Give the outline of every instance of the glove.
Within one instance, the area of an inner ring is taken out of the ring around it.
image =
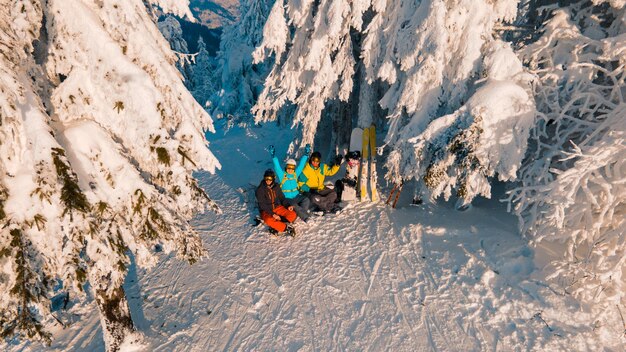
[[[334,164],[337,165],[341,165],[343,161],[343,156],[341,155],[339,155],[335,157]]]
[[[268,148],[270,155],[273,158],[275,155],[275,147],[272,145],[271,144]]]
[[[309,154],[310,156],[311,148],[310,144],[306,144],[304,151],[304,154],[308,156]]]

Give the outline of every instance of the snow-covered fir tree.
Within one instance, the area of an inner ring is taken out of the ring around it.
[[[253,64],[252,54],[254,50],[261,42],[263,38],[263,27],[273,3],[273,0],[242,0],[240,7],[241,19],[236,23],[225,28],[220,43],[220,50],[217,58],[221,72],[221,86],[212,100],[214,105],[212,111],[214,116],[233,118],[238,121],[250,119],[250,112],[263,88],[265,77],[272,65],[271,61],[260,64]]]
[[[79,297],[88,281],[100,313],[107,350],[116,350],[134,330],[122,284],[132,255],[140,266],[155,265],[154,247],[158,245],[166,252],[175,251],[184,259],[194,263],[203,253],[202,243],[188,223],[193,214],[210,206],[217,209],[192,176],[193,170],[204,169],[212,172],[220,165],[205,144],[204,131],[213,129],[211,119],[185,88],[175,64],[176,58],[155,24],[144,1],[96,2],[77,0],[49,1],[17,0],[0,7],[0,136],[0,329],[3,337],[49,339],[45,326],[50,320],[50,297],[59,286]],[[151,0],[150,3],[181,16],[191,16],[185,2]]]
[[[194,64],[190,66],[191,71],[190,80],[187,85],[195,99],[206,109],[210,110],[211,101],[210,100],[212,96],[216,91],[214,79],[216,78],[215,59],[211,57],[201,36],[199,36],[198,43],[198,51],[195,56]]]

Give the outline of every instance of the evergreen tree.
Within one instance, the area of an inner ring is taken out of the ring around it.
[[[193,171],[203,169],[213,172],[220,165],[205,144],[204,130],[213,130],[211,119],[186,90],[174,65],[176,58],[155,25],[143,1],[102,2],[97,7],[80,0],[47,1],[19,0],[0,8],[0,155],[0,320],[2,337],[19,336],[23,338],[50,339],[45,327],[50,320],[50,297],[56,283],[62,283],[63,289],[81,295],[87,281],[91,285],[100,313],[107,350],[116,350],[132,334],[133,326],[122,286],[132,254],[140,266],[154,266],[156,259],[152,249],[157,245],[193,263],[203,254],[202,242],[187,222],[195,212],[204,210],[207,204],[218,210],[192,176]],[[165,10],[190,17],[188,8],[169,1],[151,1]]]
[[[272,61],[262,64],[253,64],[252,55],[254,48],[262,42],[262,29],[274,0],[242,0],[240,7],[241,19],[236,23],[224,29],[220,44],[220,50],[217,58],[221,72],[221,87],[212,100],[214,104],[213,115],[220,117],[227,116],[238,121],[250,119],[250,110],[255,103],[263,87],[263,82],[271,66]]]
[[[190,79],[191,92],[195,99],[206,109],[210,108],[210,100],[212,95],[215,94],[216,90],[214,82],[215,76],[215,65],[206,48],[204,41],[200,35],[198,42],[198,52],[195,57],[195,62],[191,67],[191,81]]]

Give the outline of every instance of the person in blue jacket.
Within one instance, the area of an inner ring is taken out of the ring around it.
[[[272,158],[274,171],[277,176],[277,180],[280,185],[281,189],[289,204],[293,206],[296,213],[303,221],[307,222],[309,217],[310,200],[308,193],[301,191],[298,185],[298,178],[306,164],[310,150],[310,145],[305,145],[305,152],[297,166],[294,159],[287,160],[285,170],[282,169],[278,160],[275,154],[275,149],[273,145],[270,145],[268,149]]]

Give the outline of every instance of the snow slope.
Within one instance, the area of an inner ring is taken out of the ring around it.
[[[212,148],[224,168],[215,175],[199,174],[202,186],[221,207],[224,214],[208,214],[195,220],[195,226],[201,235],[209,257],[191,266],[172,257],[164,258],[158,266],[147,271],[131,271],[126,287],[137,329],[145,335],[144,351],[198,351],[265,350],[298,351],[325,350],[458,351],[579,350],[620,349],[620,332],[589,326],[585,310],[567,297],[546,287],[533,263],[533,252],[518,234],[514,217],[506,213],[501,205],[493,201],[478,201],[466,212],[456,212],[451,204],[441,203],[395,209],[380,204],[351,204],[340,214],[321,217],[308,224],[298,223],[299,236],[294,239],[270,237],[263,226],[251,227],[250,181],[257,184],[264,169],[271,167],[266,147],[274,139],[278,154],[286,149],[292,133],[271,126],[230,131],[225,136],[221,130],[210,136]],[[74,321],[67,329],[57,328],[51,351],[104,351],[96,308],[90,311],[71,311],[63,316]],[[40,345],[20,344],[11,346],[12,350],[32,351],[42,349]]]

